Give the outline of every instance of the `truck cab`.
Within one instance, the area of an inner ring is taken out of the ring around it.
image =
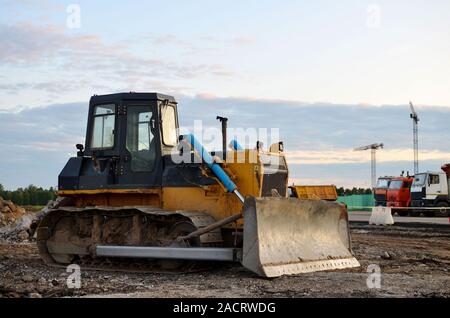
[[[389,187],[391,180],[395,178],[390,176],[384,176],[386,177],[381,177],[378,179],[376,187],[374,188],[374,192],[375,206],[386,206],[387,204],[387,191]]]
[[[407,216],[409,211],[395,208],[405,208],[410,206],[411,197],[410,194],[410,189],[414,179],[415,178],[407,176],[408,177],[399,177],[392,179],[389,185],[387,192],[387,206],[393,208],[392,212],[397,212],[401,216]]]
[[[441,172],[433,172],[429,171],[423,173],[415,174],[414,181],[411,187],[411,206],[416,208],[431,207],[440,207],[445,208],[450,206],[449,191],[449,177],[447,173],[443,171]],[[448,216],[448,211],[432,210],[425,210],[426,215]]]

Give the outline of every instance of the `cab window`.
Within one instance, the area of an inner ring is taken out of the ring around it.
[[[137,172],[148,172],[153,170],[156,158],[156,147],[154,137],[152,130],[152,113],[148,106],[128,106],[127,111],[127,130],[126,147],[131,155],[131,170]]]
[[[161,108],[162,118],[162,129],[163,143],[168,146],[175,146],[177,143],[177,136],[176,119],[175,108],[172,106],[164,106]]]
[[[398,189],[402,188],[403,184],[403,181],[399,180],[395,180],[391,181],[391,182],[389,186],[389,189],[394,189],[398,190]]]
[[[430,173],[429,177],[429,181],[430,185],[435,184],[439,184],[439,175],[431,175]]]
[[[93,130],[91,144],[91,148],[93,149],[112,148],[114,145],[115,114],[115,104],[107,104],[105,105],[99,105],[95,106],[93,116]]]

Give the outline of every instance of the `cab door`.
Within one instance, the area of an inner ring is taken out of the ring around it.
[[[161,163],[161,146],[157,122],[158,122],[158,115],[156,107],[156,101],[150,101],[146,102],[142,101],[124,101],[122,107],[123,111],[121,120],[124,127],[124,132],[121,137],[122,153],[120,160],[119,183],[122,187],[137,188],[152,188],[161,186],[161,176],[162,172]]]
[[[427,199],[432,200],[433,200],[438,196],[442,194],[442,190],[440,176],[439,174],[430,174],[428,175],[427,184]]]

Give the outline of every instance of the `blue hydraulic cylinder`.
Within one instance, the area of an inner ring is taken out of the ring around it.
[[[238,151],[244,150],[243,148],[236,139],[234,139],[230,142],[230,146],[233,150]]]
[[[183,139],[187,140],[191,145],[195,151],[199,154],[208,167],[212,170],[216,177],[220,180],[227,190],[231,193],[235,192],[237,189],[236,185],[230,178],[222,168],[221,166],[214,162],[213,158],[198,141],[193,134],[188,134],[183,137]]]

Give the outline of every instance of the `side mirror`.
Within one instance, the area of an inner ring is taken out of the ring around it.
[[[76,144],[76,149],[80,150],[77,152],[77,156],[79,157],[83,157],[84,155],[84,146],[81,144]]]

